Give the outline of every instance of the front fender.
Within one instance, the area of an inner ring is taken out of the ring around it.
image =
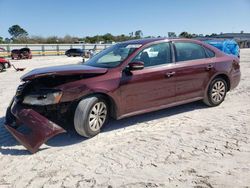
[[[121,76],[119,73],[115,72],[113,74],[109,74],[92,78],[88,79],[84,79],[71,82],[58,86],[54,89],[60,89],[63,93],[63,95],[60,101],[61,102],[67,102],[78,101],[87,96],[95,94],[103,94],[107,96],[113,101],[115,106],[117,107],[116,112],[117,113],[119,113],[119,107],[121,103],[119,85],[120,87],[120,80]]]

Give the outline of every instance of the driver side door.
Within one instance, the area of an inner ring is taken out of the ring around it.
[[[120,87],[121,91],[121,95],[123,106],[124,106],[122,114],[130,114],[130,113],[151,111],[154,108],[158,108],[163,105],[169,104],[175,102],[175,78],[170,74],[174,72],[175,65],[172,61],[172,57],[171,46],[169,42],[163,42],[165,43],[154,44],[144,49],[136,55],[136,57],[132,60],[133,62],[140,61],[144,62],[144,68],[141,70],[129,71],[131,72],[123,71],[123,73]]]

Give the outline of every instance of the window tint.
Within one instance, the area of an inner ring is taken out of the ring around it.
[[[176,52],[177,61],[184,61],[191,60],[207,58],[206,57],[205,51],[203,47],[199,45],[194,43],[178,42],[176,44],[175,42]]]
[[[170,63],[172,62],[171,54],[170,45],[169,43],[159,43],[161,44],[156,44],[144,49],[135,57],[133,61],[140,61],[144,62],[144,66],[146,67],[153,66]]]
[[[215,53],[211,50],[207,48],[204,47],[207,55],[209,57],[207,58],[215,57]]]

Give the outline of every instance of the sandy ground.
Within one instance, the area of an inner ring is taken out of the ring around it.
[[[50,57],[36,57],[31,60],[12,61],[18,67],[26,67],[25,72],[16,72],[12,68],[0,74],[0,187],[105,187],[223,187],[250,187],[250,50],[241,50],[241,61],[242,79],[238,88],[228,93],[225,102],[218,107],[208,108],[200,102],[193,103],[117,121],[111,121],[106,127],[101,134],[91,139],[85,139],[77,135],[73,129],[66,133],[58,136],[46,143],[38,153],[31,155],[5,130],[3,126],[5,111],[19,83],[19,77],[26,72],[38,67],[66,64],[78,63],[82,58]]]

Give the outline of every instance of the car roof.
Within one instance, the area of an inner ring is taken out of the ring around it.
[[[146,38],[142,39],[139,39],[131,40],[123,42],[120,43],[125,44],[142,44],[142,45],[153,42],[162,40],[166,40],[166,37],[165,39],[163,38]]]
[[[30,49],[26,47],[24,48],[18,49],[21,51],[30,51]]]
[[[161,41],[167,41],[165,42],[172,41],[174,42],[177,41],[175,42],[180,41],[185,41],[189,42],[202,43],[201,41],[192,39],[180,38],[144,38],[144,39],[128,40],[130,41],[120,42],[123,44],[139,44],[143,45],[154,42]]]

